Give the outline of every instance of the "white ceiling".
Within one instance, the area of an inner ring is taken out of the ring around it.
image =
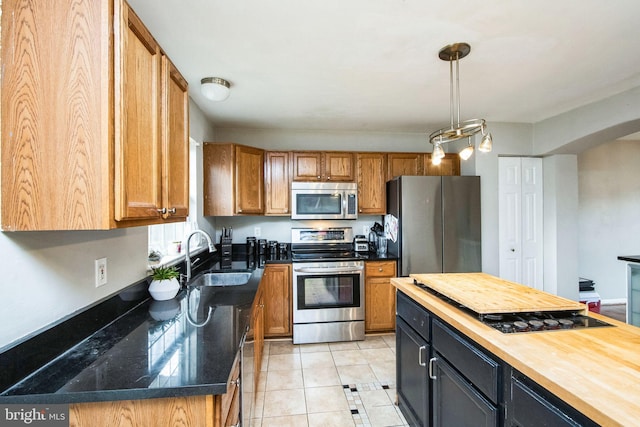
[[[489,122],[536,122],[640,85],[640,1],[636,0],[379,0],[329,0],[319,1],[283,0],[128,0],[190,84],[190,96],[218,127],[430,132],[449,123],[449,64],[436,56],[442,47],[453,42],[468,42],[472,53],[460,61],[461,119],[484,118]],[[221,77],[231,82],[231,96],[224,102],[210,102],[200,95],[200,79],[209,76]]]

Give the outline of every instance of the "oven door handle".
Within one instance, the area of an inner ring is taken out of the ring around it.
[[[354,273],[358,273],[358,274],[362,272],[363,268],[351,269],[347,269],[332,267],[304,267],[300,268],[294,268],[294,272],[311,273],[338,273],[343,274]]]

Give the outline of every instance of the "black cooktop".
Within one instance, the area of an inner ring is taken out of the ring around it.
[[[570,310],[535,312],[480,314],[459,303],[443,294],[436,291],[414,280],[414,284],[427,292],[465,312],[485,324],[504,333],[514,333],[535,332],[554,331],[613,326],[607,323],[591,317],[580,314],[580,311]]]

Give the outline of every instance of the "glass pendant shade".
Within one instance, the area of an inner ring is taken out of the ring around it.
[[[478,150],[482,152],[491,152],[492,150],[492,137],[491,133],[485,134],[482,138],[480,145],[478,146]]]
[[[468,146],[459,152],[459,156],[464,160],[468,160],[470,158],[474,151],[474,149],[472,145],[468,145]]]

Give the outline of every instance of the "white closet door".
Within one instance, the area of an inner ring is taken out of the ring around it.
[[[543,242],[542,191],[543,187],[542,176],[542,159],[535,158],[499,157],[499,233],[500,277],[512,281],[542,290],[543,286],[543,272],[542,268],[543,252]]]

